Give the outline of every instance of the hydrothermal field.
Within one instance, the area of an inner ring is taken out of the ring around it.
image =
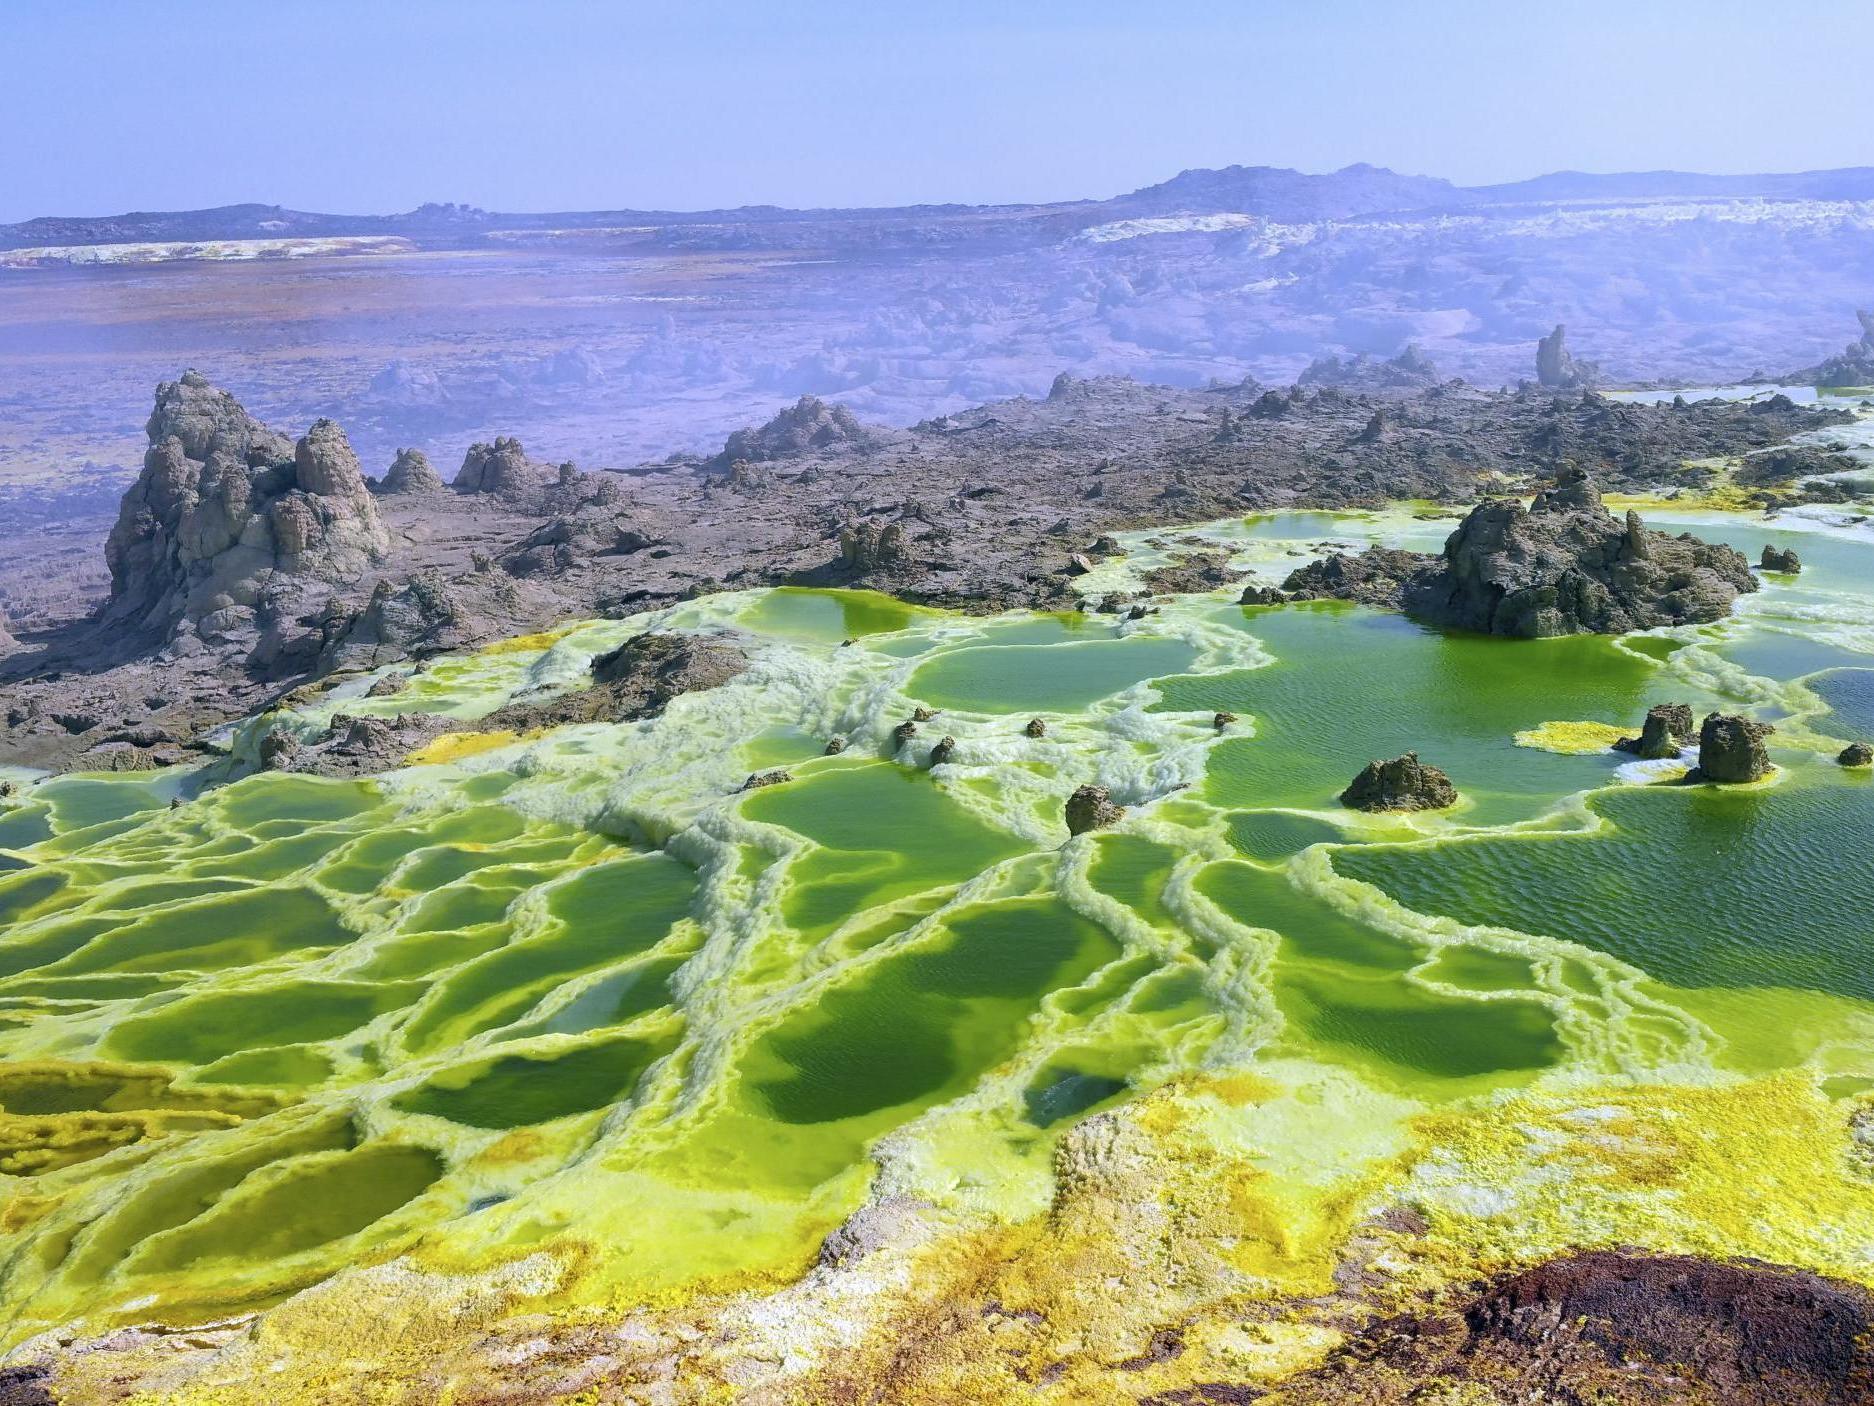
[[[1139,1301],[1291,1302],[1323,1291],[1377,1216],[1412,1217],[1375,1262],[1403,1284],[1593,1243],[1757,1256],[1874,1284],[1874,1196],[1861,1102],[1874,1086],[1874,781],[1835,754],[1874,731],[1874,535],[1848,521],[1647,509],[1649,518],[1742,547],[1796,546],[1805,561],[1718,625],[1531,642],[1439,633],[1389,613],[1329,603],[1244,608],[1231,592],[1172,598],[1153,614],[960,616],[862,593],[781,589],[729,593],[429,662],[402,693],[368,697],[369,676],[230,732],[220,762],[171,772],[30,780],[0,807],[0,1148],[5,1338],[274,1312],[292,1349],[291,1296],[314,1285],[376,1303],[370,1267],[394,1262],[415,1284],[473,1284],[568,1318],[759,1302],[825,1276],[827,1238],[869,1207],[914,1217],[913,1241],[993,1268],[1011,1313],[1126,1242],[1145,1203],[1178,1221],[1174,1247],[1134,1285]],[[474,721],[509,700],[584,685],[593,656],[644,630],[733,634],[752,667],[644,722],[482,733]],[[1082,584],[1093,601],[1199,541],[1270,581],[1332,544],[1436,545],[1452,519],[1404,507],[1384,514],[1295,514],[1132,536]],[[444,712],[463,725],[380,776],[345,781],[254,770],[256,728],[400,711]],[[1683,784],[1687,761],[1638,762],[1609,746],[1661,701],[1771,720],[1773,775],[1741,788]],[[1438,814],[1362,816],[1336,799],[1362,764],[1410,750],[1450,773],[1461,804]],[[1278,1312],[1260,1341],[1196,1344],[1279,1372],[1319,1339]],[[1083,782],[1105,785],[1127,812],[1112,828],[1069,838],[1062,801]],[[803,1307],[778,1328],[803,1375],[822,1369],[826,1319]],[[1129,1208],[1117,1229],[1062,1209],[1089,1178]],[[866,1322],[919,1293],[903,1279],[869,1283]],[[327,1321],[296,1348],[330,1360],[358,1350]],[[199,1400],[250,1400],[226,1381]]]

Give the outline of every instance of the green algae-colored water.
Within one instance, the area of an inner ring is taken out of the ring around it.
[[[1375,1091],[1373,1121],[1586,1081],[1720,1081],[1736,1073],[1795,1068],[1844,1091],[1873,1081],[1874,781],[1833,765],[1841,739],[1874,731],[1874,539],[1711,518],[1694,525],[1755,552],[1765,540],[1798,544],[1811,569],[1771,584],[1731,622],[1630,638],[1515,642],[1439,633],[1382,612],[1332,605],[1243,609],[1226,594],[1178,599],[1145,620],[1023,614],[981,621],[854,592],[740,592],[429,666],[406,695],[369,699],[354,679],[299,717],[421,708],[471,720],[519,693],[575,685],[591,656],[646,627],[737,632],[752,654],[748,673],[645,724],[578,726],[356,783],[246,772],[243,735],[226,762],[176,776],[40,780],[0,811],[0,1167],[8,1179],[0,1305],[11,1341],[56,1322],[215,1317],[406,1249],[471,1266],[565,1244],[599,1245],[603,1291],[630,1298],[797,1271],[875,1185],[1011,1219],[1046,1205],[1049,1153],[1062,1128],[1174,1080],[1254,1070],[1321,1069]],[[1772,782],[1724,793],[1606,750],[1543,750],[1545,723],[1631,724],[1662,700],[1754,711],[1778,722]],[[1324,537],[1429,545],[1450,526],[1396,515],[1298,515],[1200,529],[1268,579]],[[1445,815],[1365,818],[1335,799],[1364,762],[1408,749],[1449,771],[1464,799]],[[1068,840],[1061,801],[1082,782],[1107,784],[1129,813],[1115,830]],[[1086,580],[1092,592],[1118,588],[1158,560],[1142,538]],[[1373,1131],[1325,1119],[1315,1135],[1331,1162]],[[939,714],[901,747],[891,731],[919,705]],[[741,794],[744,775],[776,766],[791,780]],[[948,734],[956,756],[933,769],[929,749]]]

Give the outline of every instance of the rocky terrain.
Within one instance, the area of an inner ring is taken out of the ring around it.
[[[901,426],[1018,394],[1041,395],[1060,369],[1193,387],[1254,377],[1267,384],[1333,384],[1335,362],[1363,377],[1424,383],[1401,353],[1483,386],[1536,377],[1529,349],[1562,322],[1571,359],[1597,364],[1608,384],[1720,385],[1825,361],[1874,281],[1874,175],[1867,170],[1741,177],[1562,175],[1480,189],[1359,166],[1319,175],[1265,168],[1199,169],[1124,195],[1046,205],[845,210],[594,211],[520,215],[440,205],[386,218],[324,215],[259,205],[90,219],[51,218],[0,228],[0,511],[36,512],[38,494],[61,497],[41,521],[62,522],[104,490],[107,509],[138,471],[150,385],[194,364],[270,423],[302,429],[319,416],[339,419],[364,462],[380,467],[407,444],[452,468],[471,444],[515,435],[543,459],[617,468],[674,449],[703,454],[802,393],[845,406],[865,422]]]
[[[1605,507],[1587,471],[1572,464],[1526,508],[1517,498],[1490,499],[1473,509],[1437,556],[1375,547],[1355,558],[1334,553],[1289,575],[1280,594],[1259,590],[1248,600],[1266,604],[1281,599],[1343,599],[1398,608],[1427,623],[1513,637],[1538,638],[1584,633],[1616,634],[1665,626],[1715,621],[1728,615],[1738,595],[1758,589],[1747,560],[1734,548],[1649,530],[1635,511],[1618,520]]]
[[[714,589],[785,583],[875,587],[908,600],[978,610],[1072,604],[1072,580],[1107,531],[1298,507],[1374,506],[1405,497],[1453,504],[1562,479],[1529,510],[1503,500],[1475,510],[1441,564],[1396,553],[1334,558],[1291,579],[1288,592],[1394,603],[1463,627],[1529,635],[1717,617],[1752,579],[1736,555],[1616,522],[1602,511],[1584,475],[1626,489],[1695,488],[1711,480],[1710,461],[1774,446],[1843,416],[1786,402],[1621,405],[1589,393],[1489,392],[1446,381],[1423,389],[1266,388],[1253,381],[1199,392],[1061,374],[1045,399],[996,402],[899,430],[863,423],[808,396],[706,458],[676,458],[616,475],[537,463],[512,436],[471,446],[448,486],[420,449],[402,448],[380,479],[366,477],[340,426],[322,419],[293,441],[193,373],[159,387],[143,466],[102,549],[110,584],[100,597],[72,587],[65,615],[37,616],[1,660],[0,760],[34,766],[132,768],[173,760],[211,729],[310,679],[412,659],[573,618],[641,609]],[[1154,590],[1209,590],[1231,579],[1226,565],[1195,551],[1149,579]],[[41,561],[27,552],[16,567],[46,589]]]

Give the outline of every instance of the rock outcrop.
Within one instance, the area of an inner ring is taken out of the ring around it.
[[[1435,364],[1414,344],[1409,344],[1394,357],[1382,360],[1362,353],[1345,360],[1335,355],[1318,358],[1303,371],[1297,382],[1299,386],[1328,386],[1352,391],[1377,392],[1426,389],[1440,383],[1441,378]]]
[[[378,492],[383,495],[436,492],[447,486],[422,449],[400,448],[393,462],[378,485]]]
[[[1322,1406],[1429,1406],[1430,1402],[1533,1403],[1608,1406],[1852,1406],[1874,1393],[1874,1295],[1861,1285],[1751,1261],[1729,1263],[1688,1256],[1591,1249],[1506,1273],[1455,1302],[1380,1319],[1336,1348],[1321,1367],[1283,1384],[1282,1399]],[[1257,1400],[1261,1388],[1224,1383],[1185,1399],[1217,1402]]]
[[[680,696],[720,687],[748,668],[748,654],[730,637],[643,633],[592,660],[592,686],[529,703],[511,703],[482,718],[482,727],[508,727],[517,731],[572,722],[632,722],[638,718],[654,718]]]
[[[846,406],[827,403],[811,395],[802,395],[794,405],[781,411],[762,426],[734,431],[726,440],[723,450],[708,462],[710,470],[726,473],[738,460],[751,464],[794,457],[812,451],[825,451],[843,446],[866,447],[873,437]]]
[[[850,523],[841,527],[838,536],[838,569],[856,575],[893,571],[908,565],[911,557],[907,535],[902,524],[895,521],[880,525],[869,522]]]
[[[1795,550],[1766,545],[1762,552],[1760,560],[1760,569],[1766,572],[1785,574],[1799,574],[1803,568],[1799,555]]]
[[[1444,809],[1457,803],[1458,793],[1447,775],[1439,768],[1421,762],[1416,753],[1407,753],[1391,760],[1370,762],[1338,797],[1344,805],[1366,812],[1404,812]]]
[[[452,484],[458,492],[488,494],[510,499],[524,498],[545,487],[553,476],[548,469],[529,460],[519,440],[512,437],[498,437],[492,444],[478,443],[471,445]]]
[[[1690,706],[1682,703],[1657,704],[1648,710],[1640,736],[1621,738],[1612,744],[1616,749],[1636,755],[1643,759],[1656,760],[1678,757],[1694,735],[1695,723]]]
[[[736,642],[728,637],[646,632],[593,659],[590,668],[592,686],[540,700],[510,703],[488,715],[478,725],[483,729],[525,730],[568,723],[600,721],[621,722],[656,716],[680,695],[716,688],[747,670],[747,655]]]
[[[1064,817],[1070,835],[1078,835],[1114,824],[1126,814],[1126,808],[1114,803],[1107,787],[1089,784],[1078,787],[1065,802]]]
[[[1770,773],[1772,766],[1764,739],[1775,732],[1773,725],[1735,715],[1711,714],[1705,718],[1700,730],[1698,764],[1687,776],[1688,781],[1733,784],[1757,781]]]
[[[1575,360],[1565,344],[1565,326],[1558,324],[1549,335],[1539,340],[1536,359],[1538,383],[1545,388],[1561,390],[1590,389],[1600,380],[1599,367],[1594,363]]]
[[[1860,768],[1874,766],[1874,746],[1864,741],[1856,741],[1843,748],[1836,758],[1839,765],[1849,768]]]
[[[1621,521],[1607,512],[1587,475],[1571,468],[1526,508],[1516,499],[1487,500],[1472,510],[1436,557],[1375,547],[1355,559],[1331,555],[1292,574],[1283,586],[1292,598],[1328,597],[1398,607],[1427,623],[1524,639],[1582,633],[1618,633],[1723,619],[1739,595],[1758,589],[1746,558],[1728,546],[1652,531],[1630,510]]]
[[[318,420],[295,445],[255,420],[230,396],[193,371],[161,385],[147,428],[149,444],[141,474],[125,495],[105,549],[112,582],[104,620],[165,637],[241,638],[263,627],[256,615],[290,591],[295,581],[353,581],[388,550],[389,541],[345,433],[332,420]]]

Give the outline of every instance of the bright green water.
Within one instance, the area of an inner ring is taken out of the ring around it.
[[[1874,733],[1874,544],[1723,522],[1742,547],[1789,539],[1811,565],[1724,625],[1637,638],[1513,642],[1437,633],[1385,613],[1326,604],[1265,611],[1191,597],[1137,623],[1080,614],[969,619],[855,592],[768,591],[716,596],[633,622],[592,622],[552,642],[438,662],[402,697],[362,700],[359,680],[306,713],[435,707],[470,720],[520,691],[576,681],[592,656],[645,627],[743,631],[757,667],[647,724],[569,728],[458,762],[349,783],[272,775],[59,779],[28,787],[0,816],[0,1145],[15,1174],[0,1298],[14,1337],[76,1313],[214,1315],[414,1244],[494,1259],[567,1235],[607,1245],[613,1280],[627,1294],[801,1263],[884,1165],[920,1195],[1027,1214],[1044,1202],[1049,1146],[1063,1127],[1169,1080],[1268,1067],[1327,1070],[1421,1109],[1553,1082],[1814,1065],[1841,1088],[1874,1075],[1874,1049],[1825,1035],[1874,1014],[1865,895],[1874,885],[1874,785],[1831,764],[1841,737]],[[1609,751],[1567,756],[1516,742],[1546,722],[1637,725],[1648,704],[1672,699],[1778,718],[1775,784],[1732,792],[1687,787]],[[1204,529],[1269,579],[1326,537],[1435,543],[1449,521],[1309,514]],[[1364,762],[1408,749],[1450,772],[1464,799],[1453,813],[1404,819],[1354,816],[1335,797]],[[1085,781],[1105,783],[1130,812],[1116,830],[1068,841],[1061,801]],[[1142,537],[1087,580],[1103,591],[1161,559]],[[919,704],[942,711],[902,750],[889,734]],[[791,781],[738,795],[745,774],[778,765]],[[930,769],[931,743],[957,738],[954,763]]]

